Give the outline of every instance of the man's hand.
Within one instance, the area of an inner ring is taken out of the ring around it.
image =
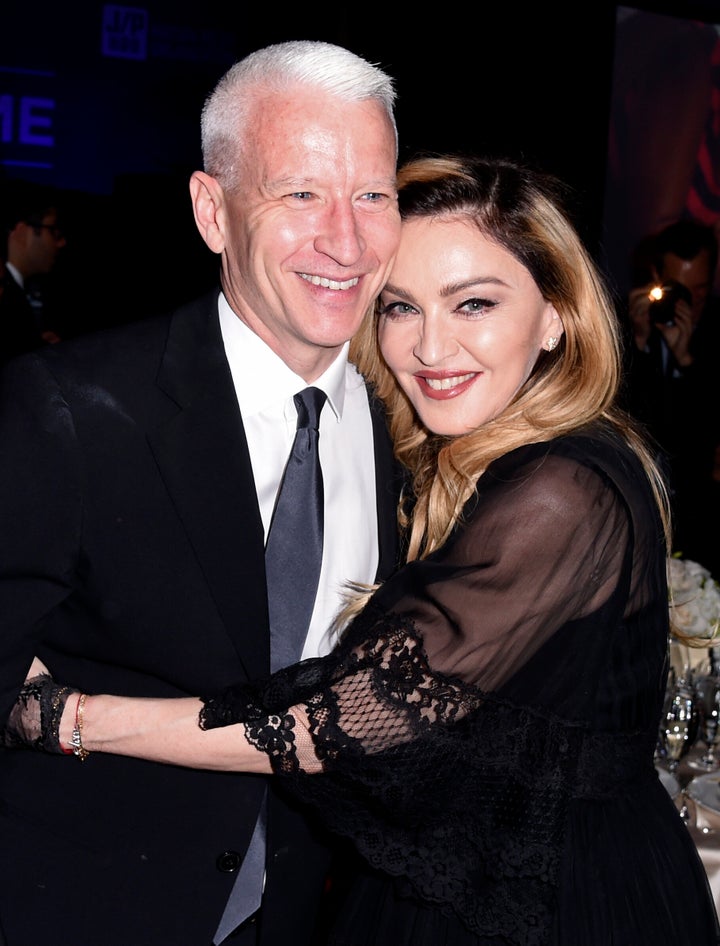
[[[685,368],[692,364],[693,360],[689,348],[694,326],[692,307],[687,301],[681,299],[675,302],[673,323],[657,326],[677,364],[681,368]]]
[[[634,344],[639,350],[644,351],[647,346],[653,326],[650,317],[651,298],[649,294],[654,283],[646,286],[638,287],[631,290],[628,297],[628,313],[632,329]]]

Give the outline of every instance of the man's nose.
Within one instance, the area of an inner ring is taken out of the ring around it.
[[[365,250],[366,242],[361,231],[361,227],[351,206],[347,205],[335,204],[326,214],[321,228],[314,242],[315,249],[344,266],[352,265],[361,257]]]

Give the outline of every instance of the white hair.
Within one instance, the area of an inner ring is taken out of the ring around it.
[[[206,100],[201,113],[201,141],[204,170],[219,180],[224,187],[232,187],[233,171],[243,144],[243,137],[252,106],[259,93],[281,91],[299,85],[309,86],[348,102],[377,101],[384,110],[395,133],[396,150],[398,138],[394,110],[396,96],[393,79],[378,66],[342,47],[326,42],[300,40],[271,45],[253,52],[233,65],[221,78]]]

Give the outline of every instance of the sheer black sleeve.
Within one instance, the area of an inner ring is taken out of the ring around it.
[[[317,808],[332,829],[350,837],[370,863],[395,877],[427,901],[458,912],[470,928],[490,934],[502,930],[513,943],[532,944],[548,919],[564,816],[584,731],[580,722],[558,718],[541,706],[501,698],[502,688],[554,633],[605,606],[615,593],[632,530],[626,504],[611,479],[593,466],[548,449],[520,451],[490,468],[449,543],[427,560],[408,564],[380,588],[331,656],[283,670],[260,687],[231,689],[205,702],[200,723],[206,728],[242,721],[249,741],[270,756],[274,772],[284,777],[283,786]]]

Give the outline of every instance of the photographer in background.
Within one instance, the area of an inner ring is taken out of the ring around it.
[[[717,491],[713,489],[714,452],[720,440],[718,401],[717,364],[720,351],[720,301],[712,292],[718,257],[718,243],[713,229],[694,220],[682,219],[642,241],[632,259],[633,288],[629,291],[626,396],[626,409],[644,423],[665,456],[673,494],[675,522],[675,550],[709,568],[715,576],[720,576],[720,560],[714,548],[718,543],[708,524],[717,514],[711,510]]]

